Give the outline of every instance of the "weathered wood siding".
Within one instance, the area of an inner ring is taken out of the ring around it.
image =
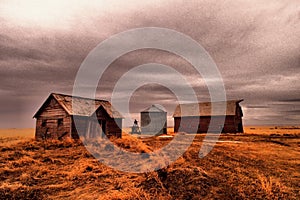
[[[102,138],[105,131],[105,126],[103,130],[102,125],[103,121],[99,120],[98,122],[97,118],[89,117],[79,117],[77,116],[72,118],[74,119],[73,123],[72,134],[72,138],[76,138],[83,137],[88,139],[93,138]],[[75,123],[76,121],[76,125],[75,127]]]
[[[121,138],[122,136],[122,128],[121,130],[122,124],[122,119],[111,119],[107,120],[107,122],[106,133],[108,137],[115,136],[113,137]]]
[[[96,111],[97,118],[103,132],[107,137],[111,137],[112,136],[116,137],[121,138],[122,134],[122,118],[111,118],[104,109],[105,108],[101,107]]]
[[[113,136],[117,137],[121,137],[122,133],[122,118],[112,119],[105,109],[101,106],[92,117],[84,116],[73,116],[69,115],[67,111],[59,104],[58,100],[53,97],[51,94],[49,97],[34,117],[36,118],[36,133],[35,135],[36,139],[63,139],[67,137],[70,137],[74,139],[79,139],[79,135],[88,138],[96,138],[103,137],[105,133],[109,137]],[[74,125],[76,120],[76,126]]]
[[[93,138],[102,138],[104,135],[105,129],[103,129],[103,125],[102,122],[97,120],[97,117],[96,119],[90,120],[88,125],[87,131],[88,137]]]
[[[146,133],[157,134],[167,133],[167,113],[165,112],[141,112],[141,127],[142,133]]]
[[[71,129],[71,118],[68,114],[59,104],[54,98],[48,100],[37,117],[36,126],[36,133],[35,135],[36,139],[44,139],[46,136],[46,139],[62,139],[66,137],[70,137]]]
[[[199,133],[207,133],[211,121],[211,117],[177,117],[175,118],[174,119],[174,132]],[[215,124],[211,124],[212,131],[216,131],[217,132],[221,131],[224,133],[234,133],[241,132],[243,131],[239,129],[239,123],[241,123],[241,118],[237,118],[236,116],[226,116],[225,119],[224,124],[221,123],[221,117],[214,117]],[[220,121],[219,123],[217,122]]]
[[[243,113],[241,108],[240,105],[238,105],[236,110],[235,123],[235,124],[237,128],[238,132],[242,133],[244,132],[243,127],[242,116],[243,118]]]
[[[79,139],[79,136],[83,136],[86,137],[87,123],[87,119],[88,119],[87,117],[77,116],[73,116],[72,119],[72,130],[71,137],[74,139]],[[75,125],[76,122],[76,127]]]

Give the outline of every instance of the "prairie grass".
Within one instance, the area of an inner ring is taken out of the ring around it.
[[[298,129],[276,129],[252,127],[251,131],[247,129],[245,134],[233,134],[221,135],[219,139],[225,142],[217,143],[212,151],[205,157],[200,159],[198,155],[205,135],[196,135],[192,144],[183,155],[167,167],[145,173],[126,173],[109,167],[95,159],[80,141],[47,141],[47,148],[44,150],[44,143],[33,140],[32,136],[24,137],[5,136],[5,138],[14,138],[13,142],[3,140],[0,144],[0,199],[300,199],[300,135]],[[128,134],[124,134],[122,139],[113,138],[109,141],[126,151],[139,153],[144,152],[149,153],[168,144],[172,139],[161,139],[157,137],[140,139]],[[113,155],[115,160],[119,159],[117,155]],[[128,163],[133,165],[138,163]],[[241,143],[232,143],[236,141]]]

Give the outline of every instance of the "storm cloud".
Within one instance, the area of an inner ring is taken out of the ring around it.
[[[78,1],[56,1],[45,3],[41,1],[30,0],[26,1],[0,1],[0,96],[0,127],[6,128],[19,127],[34,127],[34,121],[31,117],[51,92],[58,92],[71,94],[78,69],[85,58],[98,44],[114,34],[133,28],[146,27],[161,27],[173,29],[189,36],[202,45],[211,56],[217,65],[223,79],[228,99],[246,99],[242,104],[244,111],[244,124],[299,124],[300,120],[300,86],[299,82],[300,72],[300,2],[295,0],[270,0],[266,1],[252,0],[226,0],[222,1],[210,0],[184,1],[180,0],[148,1]],[[148,49],[135,51],[122,56],[113,62],[99,82],[97,93],[97,97],[109,100],[115,84],[122,75],[136,66],[147,63],[159,63],[170,66],[186,76],[197,93],[199,101],[210,101],[208,90],[203,80],[187,61],[169,52]],[[160,103],[166,108],[170,119],[176,102],[176,96],[165,87],[158,85],[146,85],[139,88],[133,95],[130,106],[134,116],[138,117],[137,113],[153,103]],[[169,80],[172,76],[165,75]]]

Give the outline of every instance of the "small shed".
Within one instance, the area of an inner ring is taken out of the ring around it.
[[[63,94],[51,93],[49,96],[34,116],[36,119],[36,127],[35,138],[38,139],[47,139],[45,138],[58,139],[71,138],[76,139],[80,138],[78,133],[86,138],[102,137],[105,135],[109,137],[113,136],[118,137],[122,137],[122,120],[123,118],[119,112],[114,109],[110,102],[103,100],[72,96]],[[74,125],[76,120],[76,126]]]
[[[167,112],[161,109],[155,105],[153,105],[141,112],[141,129],[142,133],[149,134],[166,134],[167,132]]]
[[[208,102],[185,104],[181,104],[177,106],[173,115],[174,119],[174,132],[201,133],[206,133],[208,130],[212,116],[215,122],[221,121],[219,123],[213,125],[212,128],[215,131],[220,131],[226,133],[243,133],[243,125],[242,120],[243,114],[242,109],[239,103],[243,101],[243,99],[239,100],[232,100],[224,102]],[[212,107],[217,108],[225,104],[226,106],[226,114],[220,113],[216,108],[217,112],[212,115],[211,113]],[[224,124],[221,119],[225,117]],[[181,109],[184,109],[184,114],[182,114]]]

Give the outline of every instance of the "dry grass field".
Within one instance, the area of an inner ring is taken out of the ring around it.
[[[0,142],[1,146],[3,143],[5,146],[23,141],[30,140],[34,138],[35,129],[30,128],[24,129],[17,129],[13,128],[11,129],[0,129]]]
[[[245,127],[245,134],[223,134],[214,148],[205,158],[199,159],[198,154],[204,135],[197,135],[189,149],[178,160],[167,167],[157,171],[139,174],[120,172],[106,166],[97,161],[78,141],[47,141],[45,150],[44,142],[33,141],[34,129],[20,130],[14,129],[0,130],[0,199],[300,199],[300,127]],[[115,144],[129,151],[142,152],[150,152],[167,144],[172,139],[155,137],[139,139],[125,133],[123,138],[112,140]],[[118,155],[114,155],[114,159],[118,159]]]

